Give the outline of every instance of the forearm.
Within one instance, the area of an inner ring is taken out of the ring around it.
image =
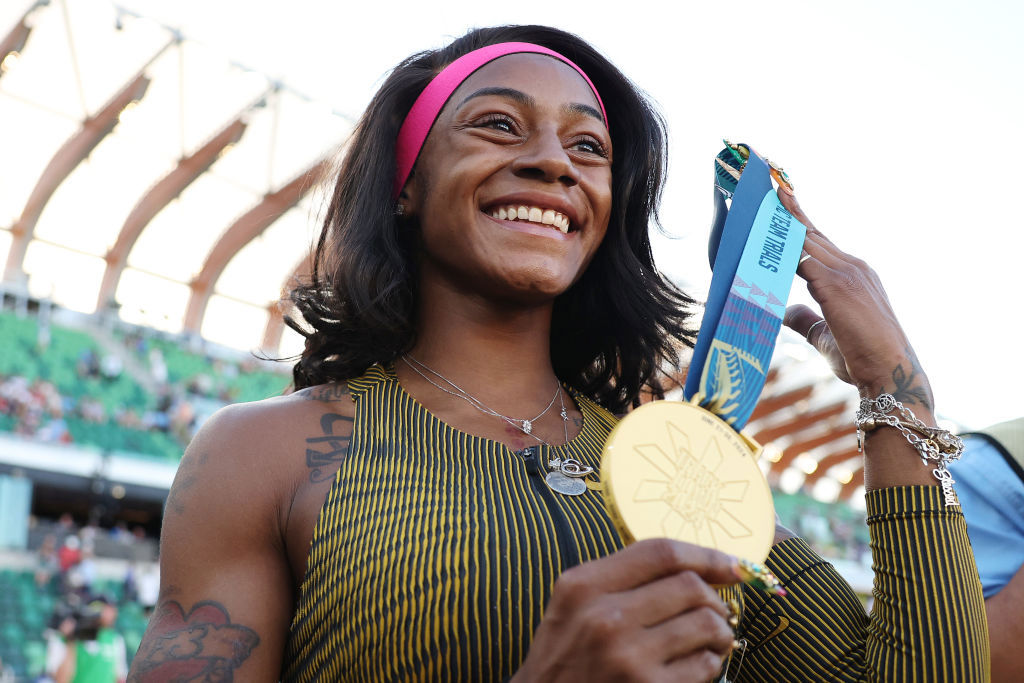
[[[53,676],[55,683],[69,683],[75,675],[77,647],[74,641],[67,641],[65,655],[60,665],[55,672]]]
[[[929,486],[892,488],[870,492],[867,499],[873,561],[875,602],[867,632],[865,663],[878,680],[949,680],[982,681],[989,677],[989,649],[982,593],[962,514],[957,507],[946,507],[940,488]]]
[[[1016,573],[1007,585],[985,601],[989,629],[991,656],[992,680],[996,682],[1019,680],[1020,673],[1024,670],[1024,650],[1019,646],[1024,640],[1024,621],[1020,618],[1024,607],[1024,566]]]
[[[981,590],[959,508],[945,508],[941,491],[930,487],[899,487],[867,495],[875,576],[875,608],[869,618],[845,580],[800,539],[786,537],[785,529],[777,530],[776,543],[766,563],[789,593],[782,599],[745,587],[745,606],[739,636],[747,641],[745,662],[736,680],[911,680],[987,680],[988,650]]]

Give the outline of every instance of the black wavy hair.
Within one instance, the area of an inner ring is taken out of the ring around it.
[[[417,315],[417,276],[414,239],[394,211],[395,142],[400,126],[418,95],[438,72],[460,56],[490,44],[513,41],[536,43],[557,51],[579,65],[591,79],[606,105],[614,154],[612,168],[612,211],[606,236],[581,279],[555,301],[551,334],[552,363],[559,378],[615,413],[637,405],[642,390],[662,396],[661,376],[666,365],[677,369],[680,344],[692,347],[695,333],[689,325],[695,302],[656,270],[648,237],[651,225],[660,226],[657,215],[667,164],[665,123],[647,99],[614,65],[576,35],[545,26],[505,26],[472,30],[442,49],[411,55],[391,72],[356,126],[336,180],[313,257],[309,281],[294,287],[289,296],[302,319],[286,318],[289,325],[306,338],[305,349],[293,368],[295,389],[358,376],[372,364],[391,362],[414,346]]]

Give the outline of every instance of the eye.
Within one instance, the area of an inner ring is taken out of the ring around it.
[[[596,139],[590,136],[586,136],[576,140],[571,143],[570,148],[577,151],[602,157],[608,157],[607,149]]]
[[[487,128],[509,134],[515,134],[516,130],[516,126],[515,122],[511,117],[501,114],[490,114],[478,120],[476,124],[478,127]]]

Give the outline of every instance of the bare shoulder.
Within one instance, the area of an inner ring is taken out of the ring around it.
[[[296,579],[303,575],[313,524],[335,473],[347,454],[355,407],[344,385],[324,385],[287,396],[225,407],[208,419],[185,452],[167,501],[161,536],[161,599],[133,665],[131,681],[198,680],[197,671],[221,676],[217,680],[276,680],[291,616]]]
[[[253,464],[252,459],[268,458],[276,462],[287,461],[281,455],[281,446],[294,453],[296,437],[306,434],[317,424],[325,413],[337,415],[349,423],[354,416],[355,407],[345,383],[331,383],[303,389],[288,395],[275,397],[259,401],[229,405],[217,411],[203,426],[195,438],[191,450],[207,450],[212,446],[226,460],[240,460],[249,465]]]
[[[344,439],[346,452],[354,415],[354,406],[346,384],[322,384],[286,395],[254,402],[225,406],[209,418],[193,439],[183,458],[168,500],[167,515],[183,512],[184,500],[201,480],[207,489],[216,488],[220,502],[236,493],[246,496],[249,510],[256,506],[273,508],[279,512],[294,492],[295,483],[311,476],[309,472],[325,464],[314,457],[310,463],[310,445],[323,452],[322,444],[309,441],[332,436]]]

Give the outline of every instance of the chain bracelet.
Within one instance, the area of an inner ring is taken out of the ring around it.
[[[926,466],[932,461],[938,466],[932,472],[942,487],[946,506],[959,506],[952,485],[954,481],[947,467],[948,463],[959,459],[963,452],[964,446],[962,439],[946,430],[928,426],[918,418],[891,394],[884,393],[874,399],[866,398],[861,399],[855,422],[858,440],[858,449],[863,452],[864,434],[881,426],[889,426],[897,429],[915,449]],[[898,415],[892,413],[895,409]]]

